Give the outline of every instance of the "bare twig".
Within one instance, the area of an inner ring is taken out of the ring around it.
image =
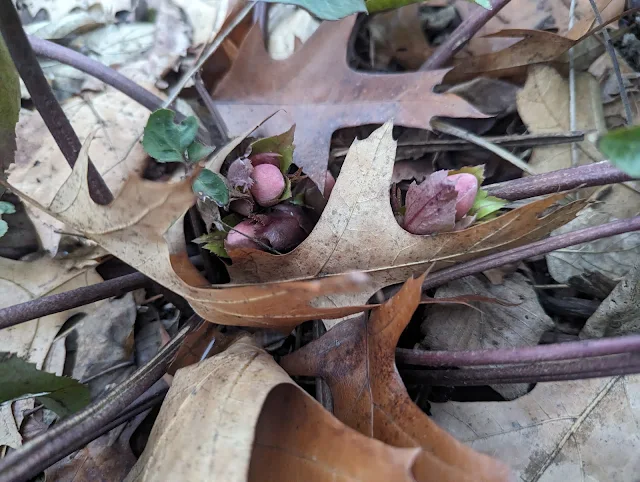
[[[219,145],[226,145],[229,141],[229,134],[225,123],[216,106],[199,73],[194,78],[196,90],[210,115],[213,124],[216,128],[214,132],[211,128],[209,132],[212,138],[213,143]]]
[[[624,182],[634,180],[630,176],[612,166],[605,161],[588,165],[554,171],[549,173],[526,177],[505,182],[484,186],[489,194],[513,201],[569,190],[581,187],[589,187]]]
[[[621,220],[558,235],[517,248],[482,257],[453,267],[444,269],[428,276],[423,283],[423,289],[429,289],[457,279],[484,271],[544,254],[560,249],[595,240],[616,235],[640,230],[640,216]]]
[[[571,342],[558,343],[528,347],[456,351],[429,351],[402,349],[396,349],[396,362],[400,364],[436,367],[448,367],[485,365],[535,363],[568,360],[572,359],[611,355],[640,351],[640,335],[632,335],[609,338]]]
[[[68,163],[73,167],[75,163],[82,146],[73,128],[53,94],[27,38],[16,10],[11,0],[0,0],[0,30],[16,67],[30,94],[33,102]],[[92,197],[99,204],[107,204],[113,200],[112,194],[93,164],[89,162],[88,181]]]
[[[83,446],[96,432],[115,419],[165,373],[166,368],[184,339],[202,320],[194,315],[180,330],[176,336],[167,344],[146,364],[134,372],[127,380],[105,396],[74,415],[62,421],[51,429],[29,441],[23,446],[0,461],[0,482],[11,482],[30,479],[49,466]]]
[[[569,109],[570,127],[571,131],[577,130],[576,106],[577,102],[576,95],[576,82],[575,59],[575,51],[573,47],[568,51],[569,59]],[[575,19],[575,11],[577,0],[571,0],[569,15],[569,20],[568,29],[570,32],[574,25]],[[574,167],[578,165],[578,149],[576,143],[571,143],[571,165]]]
[[[620,68],[615,49],[613,45],[611,37],[607,29],[603,27],[602,31],[608,54],[609,54],[619,87],[621,100],[624,106],[627,125],[633,125],[633,116],[628,96]],[[601,27],[604,23],[595,0],[589,0],[596,19]]]
[[[535,173],[527,163],[510,152],[490,142],[463,129],[446,123],[437,119],[433,119],[430,125],[439,131],[465,140],[476,144],[490,151],[525,172],[532,175]]]
[[[248,2],[238,13],[234,18],[227,23],[225,28],[218,34],[211,44],[206,47],[199,58],[195,63],[181,78],[173,89],[164,103],[162,107],[166,107],[172,104],[186,85],[196,73],[200,71],[202,67],[207,60],[217,49],[233,30],[246,16],[252,9],[256,2]]]
[[[461,23],[455,31],[440,45],[420,68],[423,71],[440,69],[444,67],[458,51],[462,49],[471,38],[492,18],[503,8],[508,4],[510,0],[491,0],[492,10],[487,10],[479,7],[474,14]]]

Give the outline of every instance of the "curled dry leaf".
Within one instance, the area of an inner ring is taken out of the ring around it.
[[[474,451],[457,441],[438,426],[412,402],[395,366],[395,348],[400,336],[420,302],[423,277],[409,279],[398,293],[389,301],[373,310],[368,320],[363,316],[347,320],[318,339],[282,359],[282,366],[290,375],[322,376],[330,386],[334,401],[334,413],[344,423],[366,435],[397,447],[422,447],[414,473],[417,480],[481,480],[488,481],[509,480],[509,470],[498,461]]]
[[[257,347],[249,337],[242,337],[227,350],[198,364],[178,371],[152,431],[146,449],[126,480],[130,482],[141,482],[149,480],[188,480],[192,482],[223,480],[230,482],[300,480],[311,481],[335,481],[337,473],[342,481],[414,481],[412,473],[417,467],[419,450],[395,448],[361,435],[341,423],[296,385],[266,352]],[[207,433],[204,438],[193,435]]]
[[[334,318],[361,311],[361,306],[317,308],[311,304],[317,297],[339,292],[361,290],[367,283],[367,276],[354,273],[318,279],[233,287],[226,285],[211,287],[188,260],[186,251],[172,253],[163,235],[195,202],[192,186],[193,179],[198,173],[180,182],[169,184],[147,181],[134,174],[126,182],[117,198],[108,207],[94,203],[89,194],[87,180],[89,140],[85,143],[72,173],[48,207],[44,207],[12,187],[21,198],[39,207],[109,252],[167,288],[187,299],[197,313],[207,320],[222,324],[253,326],[292,327],[303,321],[321,317]]]
[[[248,34],[238,55],[244,60],[234,63],[230,71],[217,87],[213,95],[218,109],[232,136],[238,135],[249,126],[282,108],[288,115],[267,124],[259,134],[264,137],[280,133],[296,123],[296,148],[293,161],[323,190],[332,134],[340,128],[385,122],[392,117],[399,125],[427,129],[433,116],[460,117],[484,117],[476,109],[455,95],[434,93],[433,89],[441,80],[446,71],[419,72],[396,74],[374,74],[357,72],[348,67],[346,47],[356,16],[352,16],[336,22],[324,22],[309,40],[290,57],[282,61],[274,61],[266,51],[261,33],[257,27]],[[333,79],[329,83],[322,79]]]
[[[318,222],[308,238],[293,251],[284,255],[275,255],[261,251],[246,249],[229,251],[234,264],[228,269],[234,282],[260,282],[322,276],[353,270],[365,270],[373,280],[371,288],[353,295],[343,294],[322,300],[323,306],[362,305],[380,288],[405,281],[410,276],[424,272],[434,262],[440,262],[435,269],[451,263],[536,241],[573,218],[576,212],[584,206],[584,201],[574,202],[545,215],[545,211],[563,198],[562,194],[547,197],[462,231],[426,236],[410,234],[397,223],[390,204],[389,193],[397,143],[392,139],[392,125],[389,121],[366,139],[355,141],[349,151],[329,200]]]

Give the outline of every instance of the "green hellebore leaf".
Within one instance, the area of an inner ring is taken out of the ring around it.
[[[14,161],[16,147],[15,128],[18,121],[21,102],[19,77],[10,55],[2,38],[0,36],[0,158],[6,166]]]
[[[197,134],[198,126],[197,118],[191,116],[185,119],[179,125],[174,122],[175,116],[175,112],[167,109],[159,109],[151,114],[144,130],[144,135],[142,143],[145,151],[152,157],[160,162],[184,162],[185,158],[184,154],[187,149],[194,141]]]
[[[337,20],[359,12],[367,12],[364,0],[261,0],[270,3],[281,3],[295,5],[302,7],[320,19],[327,20]]]
[[[227,206],[229,203],[229,189],[223,177],[220,175],[208,169],[204,169],[196,180],[193,185],[193,191],[198,194],[202,194],[211,199],[219,206]]]
[[[189,162],[194,163],[199,161],[206,157],[214,151],[214,147],[206,146],[196,141],[194,141],[187,149],[187,156]]]
[[[366,7],[369,13],[373,13],[381,11],[399,8],[411,4],[420,2],[423,0],[366,0]],[[486,9],[491,10],[492,8],[490,0],[467,0],[481,6]]]
[[[47,408],[53,411],[62,417],[72,414],[87,405],[90,401],[90,393],[87,387],[76,380],[68,377],[62,377],[37,369],[35,364],[28,362],[9,353],[3,352],[0,356],[0,403],[21,398],[33,393],[39,401]]]
[[[476,215],[476,221],[481,220],[501,209],[507,204],[507,201],[494,196],[488,196],[487,191],[482,189],[479,189],[472,207],[469,213],[471,215]]]
[[[257,140],[250,145],[250,155],[266,153],[276,153],[281,155],[280,162],[280,170],[284,176],[286,175],[293,161],[293,153],[295,147],[293,143],[294,139],[295,125],[293,125],[289,130],[281,134]]]
[[[598,139],[597,144],[598,149],[605,155],[610,162],[624,172],[633,177],[640,177],[640,126],[635,126],[624,128],[616,129],[609,132]]]

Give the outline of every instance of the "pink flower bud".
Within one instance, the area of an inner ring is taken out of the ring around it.
[[[455,204],[456,214],[456,220],[459,220],[466,215],[473,205],[478,189],[478,180],[474,175],[467,173],[461,173],[449,176],[448,175],[448,180],[455,182],[455,189],[457,193],[456,206]]]
[[[257,232],[261,227],[261,225],[251,220],[245,220],[236,225],[228,234],[224,242],[225,248],[228,251],[236,249],[242,249],[246,248],[257,249],[261,249],[261,247],[251,239],[249,237],[255,238]]]
[[[255,166],[251,177],[255,181],[250,191],[255,200],[260,206],[267,207],[277,204],[285,188],[285,180],[282,174],[278,168],[271,164],[259,164],[261,165]]]

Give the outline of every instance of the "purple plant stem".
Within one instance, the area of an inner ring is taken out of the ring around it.
[[[457,279],[511,263],[520,261],[556,250],[607,237],[634,231],[640,230],[640,215],[632,218],[620,220],[555,236],[520,247],[486,256],[448,268],[442,270],[428,276],[423,283],[423,289],[429,289]]]
[[[454,351],[421,351],[397,348],[396,353],[396,360],[397,364],[417,365],[433,367],[452,366],[474,366],[479,365],[533,363],[568,360],[572,359],[620,354],[629,352],[640,351],[640,335],[632,335],[618,337],[543,345],[528,347],[497,349]]]
[[[401,372],[405,381],[409,383],[426,383],[445,386],[476,385],[483,385],[501,383],[530,383],[542,381],[571,380],[588,378],[603,377],[640,372],[640,353],[625,353],[611,356],[579,359],[559,362],[541,363],[500,367],[451,369],[439,370],[405,370]]]
[[[82,146],[75,132],[60,105],[55,98],[33,51],[28,41],[17,12],[11,0],[0,0],[0,30],[16,67],[30,94],[33,102],[68,163],[73,167]],[[93,164],[89,162],[88,181],[92,197],[99,204],[109,204],[113,199],[112,194]]]
[[[426,71],[439,69],[445,67],[454,55],[465,46],[468,41],[492,18],[503,8],[508,4],[510,0],[491,0],[492,10],[488,10],[480,7],[469,17],[459,25],[456,29],[433,53],[423,64],[420,68],[421,71]]]
[[[611,165],[606,161],[597,163],[583,166],[569,168],[538,175],[525,177],[505,182],[484,186],[490,195],[509,200],[517,200],[584,187],[597,186],[629,181],[634,179]]]

